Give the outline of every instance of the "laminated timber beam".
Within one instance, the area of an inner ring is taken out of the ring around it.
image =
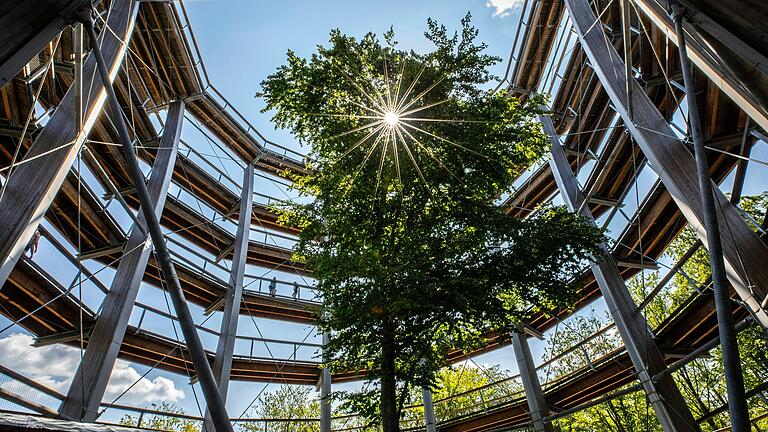
[[[629,83],[633,89],[631,102],[627,103],[627,83],[624,64],[614,47],[606,42],[602,27],[593,25],[597,18],[586,0],[565,0],[576,32],[595,73],[624,123],[691,227],[705,245],[707,236],[704,226],[703,212],[698,186],[694,159],[674,133],[669,124],[634,79]],[[728,278],[741,299],[764,327],[768,327],[768,315],[761,305],[768,291],[768,268],[764,264],[768,258],[768,247],[746,224],[739,213],[727,200],[715,185],[714,187],[715,203],[721,226],[724,256]],[[634,113],[630,117],[629,105]]]
[[[96,59],[91,53],[84,63],[83,70],[84,79],[82,89],[90,89],[83,92],[83,126],[79,129],[75,121],[79,99],[78,89],[75,85],[69,89],[60,104],[23,159],[7,180],[6,191],[0,203],[0,218],[3,222],[0,226],[0,285],[5,282],[46,213],[65,179],[87,136],[101,112],[106,98],[105,85],[96,70]],[[113,0],[106,24],[110,30],[102,32],[101,47],[109,67],[109,76],[113,81],[123,61],[134,26],[138,3],[131,0]]]
[[[0,38],[0,88],[16,76],[29,61],[36,55],[59,33],[71,22],[71,14],[80,7],[90,3],[88,0],[17,0],[3,2],[0,6],[0,28],[3,29]]]
[[[224,310],[213,369],[214,377],[217,382],[222,397],[226,403],[229,385],[239,317],[243,295],[243,283],[248,250],[248,245],[251,223],[251,215],[253,204],[254,180],[254,168],[253,164],[248,164],[244,172],[240,202],[238,226],[233,247],[233,258],[228,288],[224,298]],[[210,414],[206,409],[203,431],[215,431]]]
[[[321,423],[320,421],[321,432],[331,432],[332,428],[332,407],[331,402],[332,378],[330,369],[327,366],[320,369],[319,385],[320,383],[321,409]],[[330,341],[330,332],[327,331],[322,334],[322,342],[323,346],[322,353],[324,363],[328,362],[327,353],[325,347]],[[426,432],[435,432],[429,430]]]
[[[89,341],[88,347],[71,384],[67,395],[60,408],[60,414],[63,418],[91,422],[97,420],[99,408],[122,343],[139,289],[152,251],[147,242],[146,224],[144,216],[140,212],[139,217],[140,225],[134,225],[131,231],[111,287],[102,304],[102,310]],[[171,180],[172,171],[175,163],[183,121],[184,104],[176,101],[169,109],[160,146],[163,150],[159,151],[152,169],[147,187],[153,202],[153,212],[158,216],[162,213]]]
[[[549,413],[549,408],[546,400],[537,374],[536,369],[527,340],[527,336],[522,327],[511,329],[512,344],[515,356],[524,390],[533,428],[535,432],[553,432],[554,430],[552,423],[544,419]]]
[[[637,313],[637,306],[632,299],[619,270],[606,245],[602,242],[599,246],[603,253],[592,266],[592,270],[639,379],[664,430],[668,432],[677,432],[698,430],[695,420],[690,412],[684,399],[672,378],[668,376],[654,382],[653,376],[665,369],[666,365],[663,355],[653,339],[643,315]],[[577,212],[595,224],[591,211],[584,203],[585,199],[563,150],[551,119],[546,116],[539,116],[541,123],[552,144],[550,165],[565,203],[571,211]],[[589,7],[587,3],[583,2],[584,7]]]

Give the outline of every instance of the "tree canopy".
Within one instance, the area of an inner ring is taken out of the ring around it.
[[[325,306],[318,320],[322,329],[333,333],[326,362],[333,370],[362,371],[373,385],[351,401],[375,420],[381,416],[386,431],[393,431],[411,386],[434,385],[436,373],[450,351],[469,351],[483,343],[490,330],[506,330],[508,323],[570,304],[578,285],[576,277],[602,237],[599,231],[561,207],[539,208],[528,218],[513,217],[498,202],[509,193],[516,178],[545,154],[551,145],[534,118],[545,101],[540,96],[524,101],[485,89],[493,78],[487,68],[500,60],[484,53],[486,46],[479,41],[467,15],[459,32],[453,33],[430,19],[425,35],[435,48],[425,54],[399,49],[391,30],[381,40],[372,32],[358,39],[333,30],[328,43],[306,60],[289,51],[287,62],[262,83],[263,95],[277,125],[290,130],[298,139],[311,145],[307,173],[290,173],[296,189],[314,200],[284,208],[283,221],[302,228],[295,253],[313,272]]]
[[[291,385],[281,385],[275,391],[266,393],[259,399],[251,412],[251,417],[265,419],[278,419],[282,421],[245,423],[240,424],[240,429],[245,432],[261,432],[265,430],[284,432],[320,432],[320,426],[317,420],[320,416],[320,401],[312,394],[314,390],[310,387]]]

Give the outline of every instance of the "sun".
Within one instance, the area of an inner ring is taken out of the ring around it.
[[[385,113],[384,117],[384,121],[387,125],[392,126],[396,126],[399,122],[399,118],[398,114],[392,111],[390,111]]]

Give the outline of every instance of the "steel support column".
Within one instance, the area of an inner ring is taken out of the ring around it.
[[[144,216],[139,214],[139,224],[133,226],[123,250],[123,254],[112,282],[110,289],[102,303],[101,311],[88,342],[88,346],[59,411],[61,417],[79,421],[92,422],[97,419],[99,407],[120,349],[151,252],[151,245],[147,244],[146,224]],[[184,117],[184,102],[174,102],[168,111],[163,134],[148,183],[149,192],[153,203],[152,210],[157,217],[161,215],[169,188],[176,160],[180,135]]]
[[[710,253],[714,298],[719,334],[722,350],[722,358],[728,398],[728,404],[733,432],[749,432],[751,429],[735,327],[733,319],[731,300],[726,282],[720,230],[713,195],[713,189],[709,174],[709,168],[699,115],[691,66],[688,60],[683,22],[684,9],[675,4],[673,8],[673,19],[677,33],[679,51],[688,107],[689,128],[693,142],[705,227],[707,234],[707,246]]]
[[[665,369],[666,365],[663,355],[654,341],[644,317],[639,313],[614,260],[607,246],[603,243],[599,245],[604,255],[592,266],[592,271],[632,362],[636,373],[663,428],[668,432],[677,432],[699,430],[698,426],[672,377],[666,376],[655,382],[652,377]],[[584,201],[584,196],[571,169],[550,117],[540,115],[540,120],[552,143],[550,166],[563,199],[570,210],[579,213],[594,223],[593,215]]]
[[[510,331],[515,358],[518,366],[534,431],[537,432],[553,432],[554,430],[551,422],[543,420],[548,414],[548,405],[544,396],[538,377],[533,359],[531,354],[526,335],[521,328],[515,328]]]
[[[84,141],[102,110],[106,97],[106,93],[102,78],[97,72],[95,57],[91,53],[84,63],[83,100],[88,102],[83,107],[83,128],[79,129],[75,122],[79,96],[75,88],[69,89],[56,110],[19,165],[10,175],[5,194],[0,202],[0,277],[0,287],[4,284],[54,199],[80,150]],[[132,0],[113,0],[107,19],[108,31],[104,32],[101,48],[107,64],[109,83],[114,79],[124,58],[134,26],[139,3]]]
[[[658,175],[691,227],[706,246],[707,232],[704,227],[704,215],[698,185],[694,159],[638,83],[632,78],[632,116],[627,112],[625,65],[613,46],[607,41],[601,25],[595,25],[597,18],[586,0],[565,0],[575,30],[594,71],[608,95],[615,109],[647,158],[651,167]],[[721,231],[728,234],[723,237],[723,251],[728,279],[746,306],[764,327],[768,327],[768,313],[760,306],[768,291],[768,247],[746,223],[738,212],[715,186],[714,198]]]
[[[234,351],[243,292],[243,283],[246,265],[253,203],[254,185],[254,165],[249,163],[244,172],[239,210],[238,226],[234,241],[233,258],[229,281],[229,286],[224,298],[224,309],[213,371],[222,397],[226,402],[232,363],[232,358]],[[204,425],[204,431],[212,432],[214,430],[210,412],[206,410]]]
[[[112,84],[105,87],[115,125],[119,135],[121,152],[126,160],[129,170],[141,207],[156,254],[158,262],[167,283],[167,290],[170,296],[200,385],[214,424],[218,432],[234,432],[233,427],[227,413],[224,401],[219,391],[205,351],[203,347],[177,275],[171,256],[158,220],[151,208],[151,198],[146,186],[127,126],[121,112],[119,102]],[[93,53],[98,67],[98,71],[104,82],[109,82],[109,70],[98,44],[93,44]],[[83,23],[91,41],[97,41],[93,15],[86,12],[78,17]]]
[[[331,432],[331,415],[332,417],[330,394],[331,396],[331,375],[330,370],[326,367],[321,368],[321,402],[320,432]],[[323,347],[328,344],[330,340],[330,336],[329,332],[324,332],[322,338]],[[328,361],[324,350],[323,351],[323,362]]]

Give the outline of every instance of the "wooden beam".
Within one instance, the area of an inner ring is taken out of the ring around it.
[[[750,45],[735,35],[729,30],[712,18],[705,14],[692,2],[688,0],[676,0],[689,11],[686,18],[693,26],[703,30],[709,34],[731,50],[737,55],[741,57],[749,64],[763,74],[768,76],[768,58]]]
[[[626,81],[623,62],[613,46],[606,43],[600,27],[593,25],[597,18],[585,0],[565,0],[582,47],[590,60],[596,74],[624,123],[647,158],[651,167],[658,175],[691,227],[702,241],[707,244],[700,196],[694,159],[674,133],[669,124],[635,80],[630,83],[635,89],[631,103],[634,115],[630,116],[627,109],[626,90]],[[736,209],[732,206],[715,185],[714,192],[723,245],[724,256],[728,278],[741,299],[764,327],[768,327],[768,315],[761,305],[768,291],[768,247],[745,222]]]
[[[704,74],[730,98],[750,117],[764,129],[768,131],[768,114],[765,110],[745,89],[733,82],[731,78],[723,70],[723,66],[714,62],[704,53],[700,52],[697,44],[688,44],[688,57]],[[666,11],[659,7],[653,0],[636,0],[635,3],[640,11],[644,13],[667,38],[671,42],[677,46],[678,40],[674,27],[667,15]]]
[[[33,347],[37,348],[57,344],[67,343],[69,342],[78,341],[82,338],[87,342],[94,327],[90,326],[85,328],[81,331],[80,329],[67,330],[43,336],[36,337],[32,345]]]
[[[597,196],[592,196],[587,199],[589,203],[601,205],[609,207],[623,207],[623,205],[620,201],[616,199],[604,198]]]
[[[147,239],[145,218],[141,212],[138,219],[143,229],[134,224],[110,289],[102,304],[102,311],[97,321],[86,351],[60,410],[62,418],[92,422],[97,419],[99,406],[105,392],[110,375],[119,352],[151,252]],[[150,176],[148,187],[154,206],[153,211],[159,216],[162,212],[170,183],[176,158],[183,120],[184,107],[182,101],[172,105],[167,115],[164,132]]]
[[[122,252],[124,250],[125,244],[120,244],[118,245],[113,245],[89,250],[85,251],[78,255],[78,260],[86,260],[99,258]]]
[[[657,382],[652,381],[653,376],[667,367],[664,358],[648,329],[648,325],[643,315],[637,312],[637,308],[626,286],[623,278],[605,243],[599,245],[603,254],[592,266],[592,271],[622,339],[637,375],[664,430],[668,432],[676,432],[696,430],[694,419],[673,379],[669,376]],[[571,211],[578,212],[596,226],[592,213],[584,203],[585,198],[571,169],[550,117],[540,116],[544,131],[549,136],[552,143],[550,166],[564,201]],[[571,16],[579,20],[584,13],[584,8],[590,11],[586,0],[566,0]],[[624,71],[620,69],[622,77]]]
[[[217,298],[217,299],[204,309],[204,315],[208,316],[209,315],[218,310],[224,305],[225,301],[226,295],[223,295]]]
[[[555,432],[551,422],[543,420],[548,414],[548,405],[541,386],[527,340],[527,336],[522,327],[511,330],[512,344],[514,352],[525,394],[530,416],[533,426],[534,432]]]
[[[617,259],[615,262],[618,267],[633,268],[643,270],[658,270],[659,266],[654,260],[648,259],[643,260],[629,259]]]
[[[239,315],[241,307],[243,292],[243,285],[248,249],[253,203],[254,181],[254,165],[249,163],[244,171],[240,202],[238,226],[233,245],[233,258],[228,290],[225,294],[224,303],[224,311],[213,370],[221,395],[226,402],[232,366],[232,358],[235,346]],[[214,426],[210,413],[206,410],[203,430],[214,431]]]
[[[68,173],[87,136],[101,112],[106,98],[105,88],[100,77],[96,72],[95,58],[91,53],[84,64],[84,90],[83,99],[89,102],[84,106],[83,127],[80,131],[75,124],[77,100],[79,95],[70,87],[57,109],[20,163],[8,177],[5,194],[0,202],[0,260],[0,287],[4,283],[45,215]],[[113,81],[122,63],[134,26],[138,4],[131,0],[113,0],[107,23],[110,31],[103,32],[102,50],[111,67],[110,76]]]

